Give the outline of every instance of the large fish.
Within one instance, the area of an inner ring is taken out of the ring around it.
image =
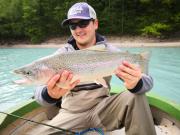
[[[29,64],[14,70],[14,73],[18,74],[24,77],[26,79],[22,81],[16,81],[16,83],[42,84],[46,84],[47,81],[54,75],[62,70],[67,70],[73,73],[74,77],[74,81],[76,79],[80,79],[81,82],[90,82],[95,81],[100,83],[103,84],[102,79],[104,77],[115,74],[114,73],[114,72],[119,65],[125,60],[138,65],[141,67],[143,73],[147,73],[148,69],[149,55],[148,51],[140,54],[134,54],[127,52],[119,52],[121,51],[116,52],[112,52],[108,51],[104,45],[97,45],[87,49],[79,50],[71,52],[68,52],[50,55],[37,60]]]

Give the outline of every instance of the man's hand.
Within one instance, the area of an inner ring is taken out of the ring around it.
[[[64,95],[70,90],[74,88],[80,81],[81,80],[76,80],[72,82],[71,82],[73,78],[73,74],[70,72],[65,70],[60,73],[53,76],[47,83],[47,88],[49,96],[55,99],[58,99]],[[58,84],[63,84],[65,88],[62,88],[58,87]]]
[[[129,63],[130,62],[124,61],[122,65],[121,65],[116,69],[115,74],[124,81],[124,84],[127,89],[133,89],[137,84],[141,78],[142,76],[141,70],[137,65]]]

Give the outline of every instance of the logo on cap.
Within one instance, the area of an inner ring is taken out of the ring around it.
[[[74,4],[69,10],[67,15],[67,19],[63,20],[62,24],[60,25],[64,26],[67,25],[70,19],[89,19],[93,18],[91,19],[96,19],[96,15],[95,11],[91,6],[84,2],[81,2]]]
[[[82,13],[83,9],[81,5],[80,5],[75,8],[70,9],[69,13],[70,17],[71,15],[80,14]]]

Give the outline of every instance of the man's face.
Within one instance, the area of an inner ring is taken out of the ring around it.
[[[94,41],[95,37],[95,32],[98,27],[98,21],[96,20],[86,20],[74,19],[70,21],[70,25],[69,25],[71,32],[72,35],[76,41],[78,45],[85,46],[92,43]]]

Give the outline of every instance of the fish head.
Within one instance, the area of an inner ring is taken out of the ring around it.
[[[50,77],[54,75],[54,72],[49,68],[47,66],[35,63],[31,63],[31,64],[26,65],[22,67],[18,68],[14,70],[13,69],[13,73],[14,73],[24,78],[22,79],[24,80],[18,80],[14,82],[17,84],[45,84],[50,78]]]

